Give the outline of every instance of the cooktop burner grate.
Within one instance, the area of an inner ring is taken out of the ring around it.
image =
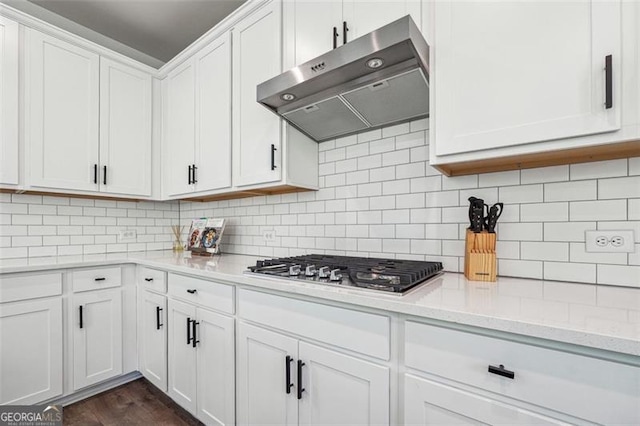
[[[312,254],[301,256],[289,257],[261,260],[248,269],[253,273],[280,277],[300,281],[311,281],[335,285],[357,287],[397,293],[403,293],[443,271],[442,262],[433,262],[392,259],[368,258]],[[333,271],[330,277],[327,271]],[[319,269],[324,269],[324,274]]]

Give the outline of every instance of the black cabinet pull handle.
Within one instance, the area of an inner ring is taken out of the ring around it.
[[[153,278],[144,278],[145,281],[149,282],[153,281]]]
[[[79,307],[79,328],[82,329],[83,327],[83,307],[81,304]]]
[[[502,364],[501,363],[498,367],[489,365],[488,368],[488,372],[494,374],[509,378],[510,379],[514,379],[516,374],[512,371],[506,370]]]
[[[302,367],[306,365],[303,361],[299,360],[297,362],[297,377],[298,381],[297,398],[298,400],[302,399],[302,394],[305,390],[302,386]]]
[[[194,183],[194,184],[198,182],[196,176],[196,172],[198,168],[197,168],[195,164],[194,163],[192,170],[193,170],[192,174],[193,173],[192,183]]]
[[[201,341],[197,340],[197,330],[196,326],[200,324],[201,323],[194,320],[192,322],[192,347],[195,348],[198,342],[199,343]]]
[[[612,55],[607,55],[605,58],[605,108],[609,109],[613,107],[613,80],[612,59]]]
[[[190,317],[188,317],[187,320],[187,345],[191,344],[192,337],[191,336],[191,321],[192,321]]]
[[[158,306],[156,308],[156,329],[159,330],[163,325],[161,322],[161,313],[163,309]]]
[[[337,39],[339,35],[337,31],[337,27],[334,26],[333,29],[333,49],[336,49],[337,47]]]
[[[347,42],[347,33],[349,30],[346,21],[343,21],[343,44],[346,44]]]
[[[275,170],[276,169],[275,160],[275,151],[277,151],[277,149],[274,144],[271,144],[271,170]]]
[[[195,294],[197,291],[197,289],[187,289],[186,291],[191,294]]]
[[[107,167],[105,164],[103,167],[103,185],[106,185],[107,183]]]
[[[188,183],[189,185],[192,184],[192,167],[190,164],[188,167]]]
[[[96,164],[94,164],[94,176],[93,183],[96,184],[98,183],[98,178],[97,173],[98,175],[98,165]]]
[[[104,277],[96,277],[98,278],[93,279],[97,282],[101,281],[105,281],[107,279]]]
[[[287,355],[285,360],[286,376],[286,393],[289,394],[291,393],[291,389],[294,385],[291,381],[291,362],[293,362],[293,358],[291,356]]]

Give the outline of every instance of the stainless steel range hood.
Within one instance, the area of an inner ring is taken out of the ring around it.
[[[429,47],[410,15],[400,19],[290,70],[257,86],[257,100],[314,140],[319,142],[392,124],[427,117],[429,113]]]

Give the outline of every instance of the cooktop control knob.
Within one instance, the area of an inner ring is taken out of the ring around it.
[[[301,269],[300,265],[291,265],[289,268],[289,276],[297,276],[300,274],[301,270]]]
[[[318,277],[324,279],[329,278],[330,274],[330,268],[326,266],[322,266],[318,271]]]
[[[305,276],[310,277],[311,277],[315,276],[316,272],[316,268],[315,265],[307,265],[305,269]]]
[[[342,274],[340,274],[340,269],[333,269],[335,270],[331,270],[329,279],[331,280],[329,281],[341,281],[342,279]]]

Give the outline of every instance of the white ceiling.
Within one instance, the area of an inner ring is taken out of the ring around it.
[[[186,47],[240,6],[245,0],[28,0],[33,3],[63,17],[163,62],[167,62]]]

